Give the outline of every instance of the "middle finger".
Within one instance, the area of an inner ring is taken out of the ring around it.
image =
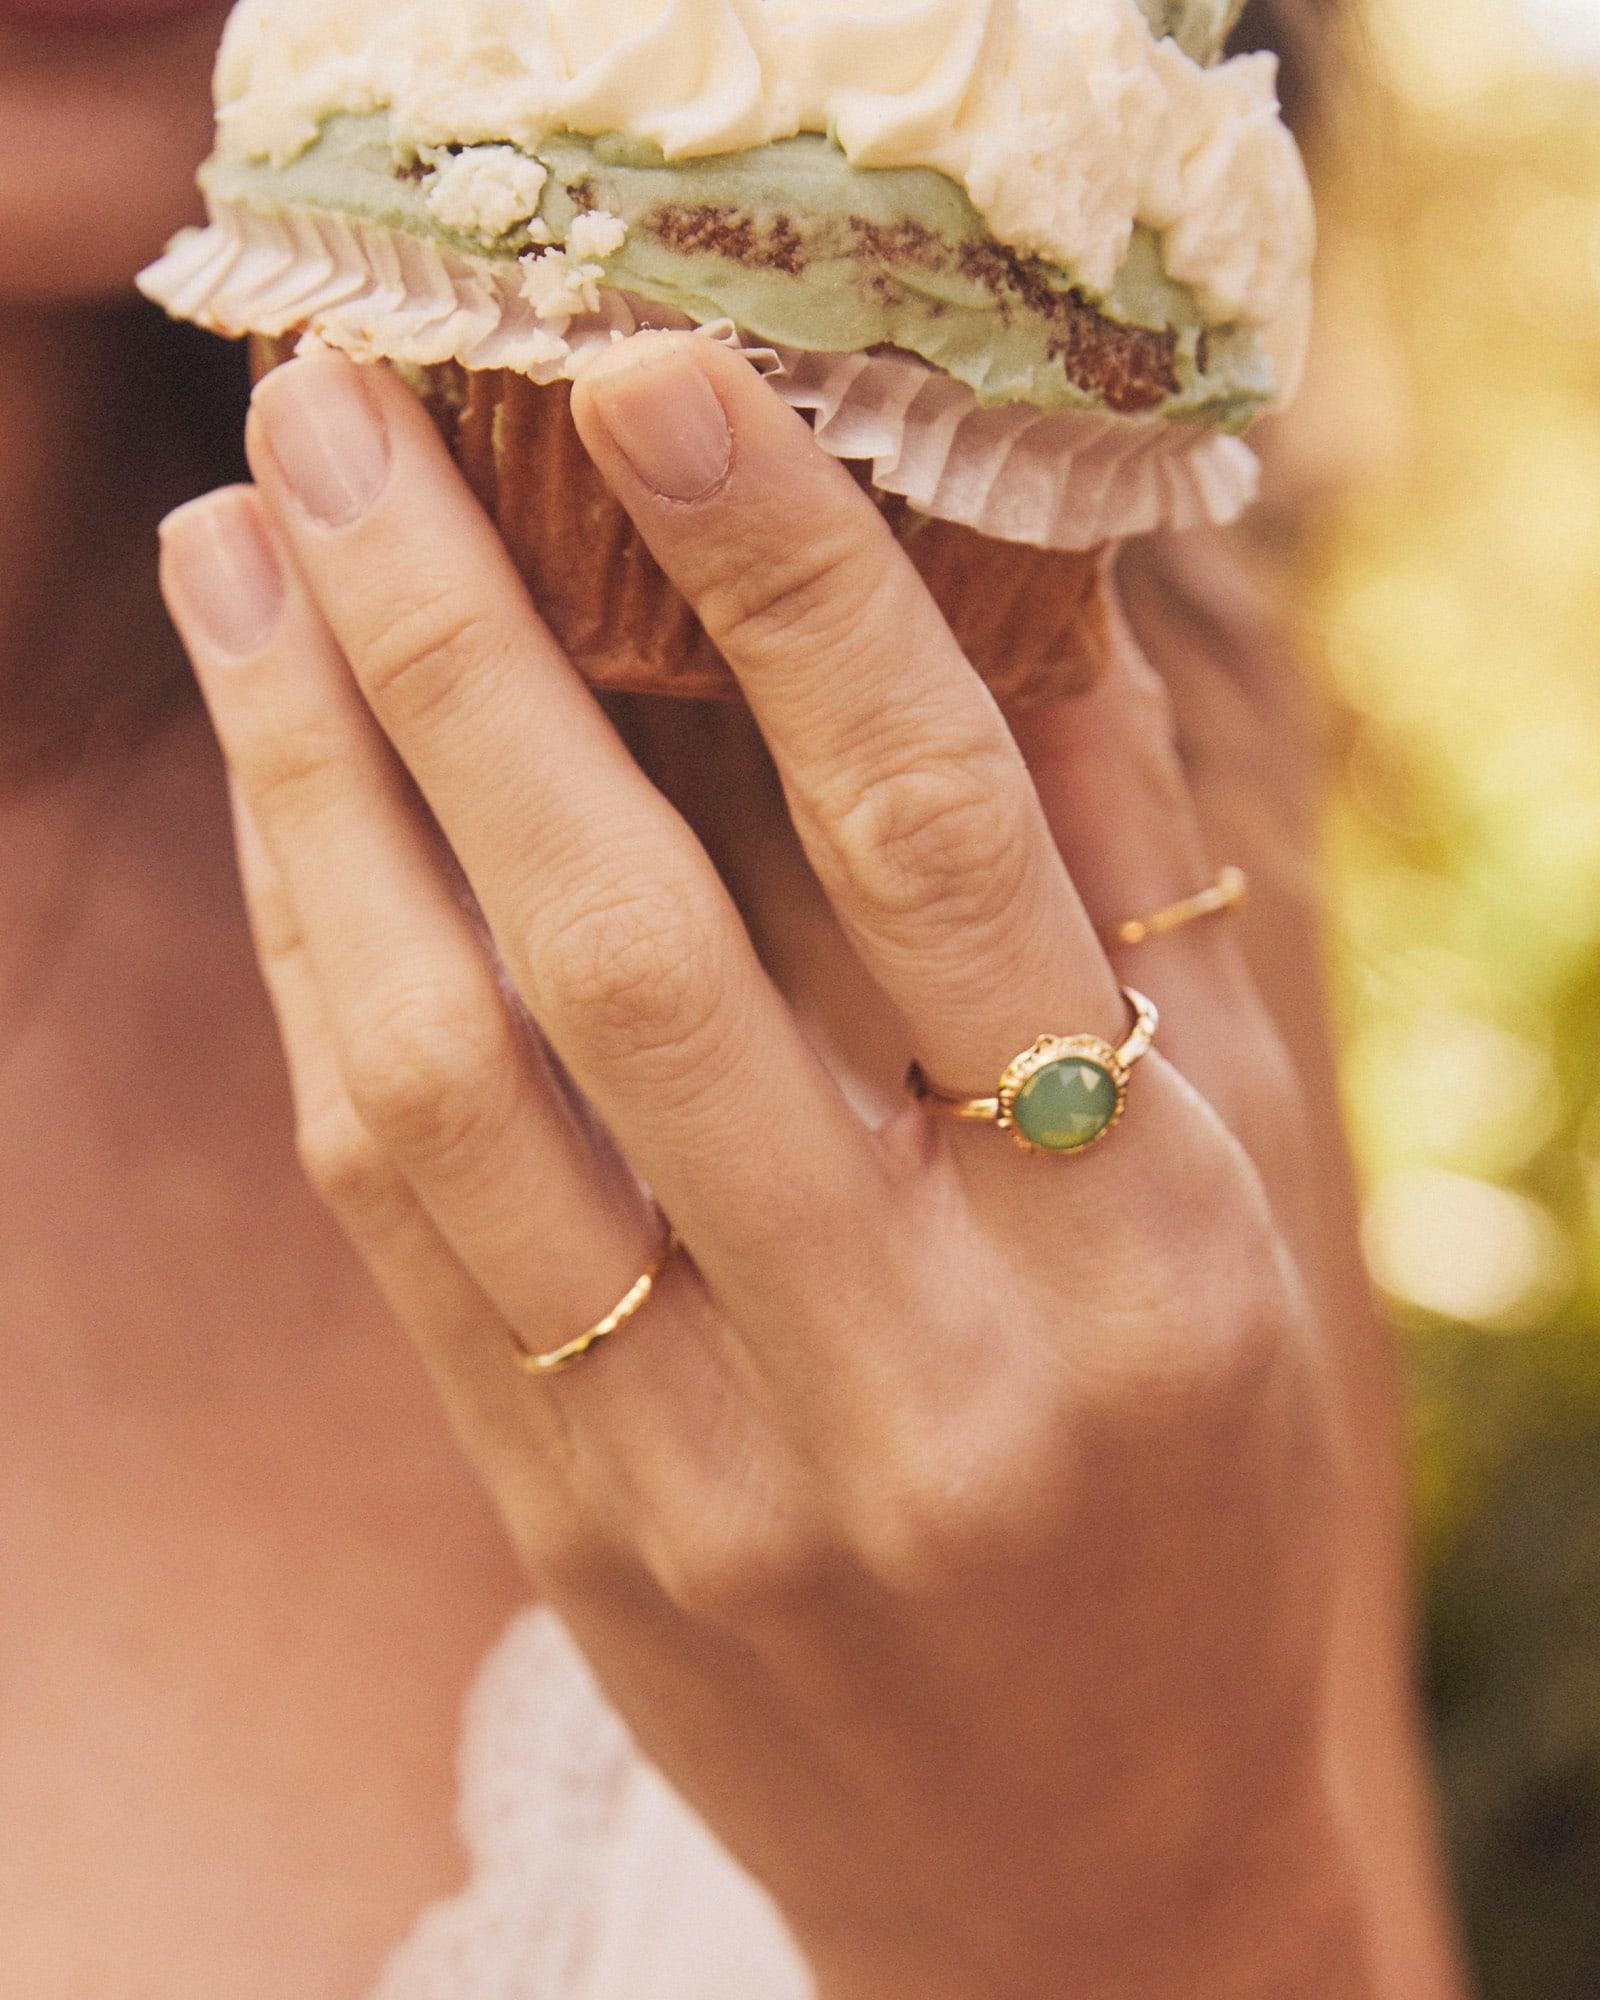
[[[738,355],[693,335],[646,334],[620,345],[582,374],[573,408],[589,450],[663,567],[688,597],[736,674],[773,752],[807,853],[862,957],[906,1018],[927,1068],[954,1087],[985,1091],[1013,1055],[1043,1032],[1098,1034],[1115,1046],[1127,1032],[1126,1005],[1048,829],[1015,741],[904,550],[844,468],[820,450],[807,427]]]

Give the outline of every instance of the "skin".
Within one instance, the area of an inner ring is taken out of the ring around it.
[[[124,381],[123,330],[102,305],[127,293],[138,260],[191,215],[220,9],[204,31],[96,38],[74,57],[0,30],[0,142],[9,194],[0,207],[0,938],[0,1405],[5,1412],[0,1464],[0,1987],[42,2000],[215,2000],[222,1966],[229,2000],[363,1994],[422,1908],[462,1878],[452,1814],[461,1705],[474,1673],[528,1589],[385,1306],[299,1173],[280,1055],[240,906],[220,758],[155,589],[155,529],[161,510],[193,492],[192,473],[149,454]],[[10,152],[19,131],[76,164],[75,195]],[[180,690],[156,729],[149,691]],[[126,172],[127,121],[136,125],[140,175]]]
[[[459,1692],[521,1586],[392,1326],[406,1326],[518,1556],[569,1619],[650,1752],[780,1900],[832,2000],[1071,1991],[1102,1994],[1459,1994],[1433,1868],[1410,1704],[1390,1372],[1359,1277],[1310,948],[1295,730],[1249,653],[1223,658],[1134,590],[1166,687],[1126,633],[1118,672],[1087,702],[1004,729],[853,488],[736,362],[669,342],[621,357],[579,397],[586,442],[740,670],[756,721],[595,706],[554,650],[414,404],[390,377],[371,378],[383,477],[339,526],[310,517],[285,480],[297,407],[329,438],[356,371],[328,356],[282,370],[256,399],[250,489],[218,495],[170,525],[165,580],[229,758],[251,918],[289,1061],[300,1155],[360,1255],[348,1253],[301,1184],[280,1072],[227,865],[223,772],[195,720],[62,754],[61,690],[92,713],[129,649],[164,645],[138,564],[82,618],[62,552],[104,548],[109,507],[135,537],[151,476],[109,463],[88,420],[115,374],[89,304],[187,214],[210,41],[195,24],[139,41],[144,176],[100,132],[122,47],[54,66],[8,30],[0,80],[24,85],[22,125],[76,148],[75,264],[60,255],[63,194],[37,185],[0,225],[0,358],[0,572],[24,581],[0,608],[6,748],[4,934],[29,940],[9,1044],[25,1110],[4,1144],[7,1407],[22,1418],[5,1501],[23,1553],[6,1571],[9,1838],[8,1970],[33,1994],[204,1993],[352,1993],[451,1871],[447,1756]],[[1078,1162],[1043,1161],[904,1104],[905,1058],[977,1091],[1046,1023],[1122,1037],[1118,974],[1154,993],[1167,1019],[1113,1139]],[[686,1242],[644,1316],[571,1375],[532,1384],[507,1365],[506,1331],[541,1345],[594,1319],[652,1254],[655,1226],[623,1164],[648,1176]],[[1257,906],[1110,964],[1095,928],[1188,891],[1225,855],[1252,869]],[[702,490],[666,500],[630,467],[685,394],[690,370],[731,426],[724,470]],[[408,769],[432,804],[527,1006],[513,1017],[400,781]],[[268,586],[255,630],[216,619],[217,577],[237,620],[254,561]]]

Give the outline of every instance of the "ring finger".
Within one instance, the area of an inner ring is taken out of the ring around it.
[[[1013,724],[1049,822],[1120,973],[1156,998],[1170,1024],[1163,1048],[1218,1113],[1261,1171],[1286,1228],[1301,1238],[1308,1227],[1305,1176],[1285,1169],[1284,1136],[1303,1127],[1302,1092],[1284,1041],[1251,972],[1238,913],[1230,909],[1130,945],[1116,935],[1123,923],[1182,903],[1219,879],[1180,744],[1173,699],[1119,609],[1114,614],[1112,659],[1100,683],[1081,698],[1037,707]]]

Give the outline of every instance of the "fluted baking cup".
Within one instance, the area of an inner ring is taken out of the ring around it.
[[[835,456],[869,464],[873,485],[924,513],[995,539],[1051,550],[1084,551],[1156,528],[1228,523],[1255,495],[1259,470],[1248,445],[1196,422],[1118,415],[1099,409],[1042,411],[1028,404],[983,407],[968,386],[897,350],[823,354],[759,343],[725,322],[707,330],[745,349],[790,404],[812,415],[819,442]],[[591,309],[571,318],[541,318],[522,288],[526,274],[518,260],[471,257],[440,243],[320,209],[263,210],[217,201],[209,228],[182,236],[141,281],[146,292],[176,314],[229,334],[307,332],[359,358],[515,372],[538,384],[571,378],[595,349],[642,326],[690,326],[688,317],[597,284]]]

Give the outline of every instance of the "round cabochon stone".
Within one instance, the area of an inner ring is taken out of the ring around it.
[[[1115,1078],[1105,1066],[1079,1055],[1048,1062],[1028,1078],[1017,1093],[1012,1114],[1017,1129],[1031,1144],[1049,1151],[1073,1151],[1091,1143],[1105,1132],[1118,1114],[1118,1093]]]

